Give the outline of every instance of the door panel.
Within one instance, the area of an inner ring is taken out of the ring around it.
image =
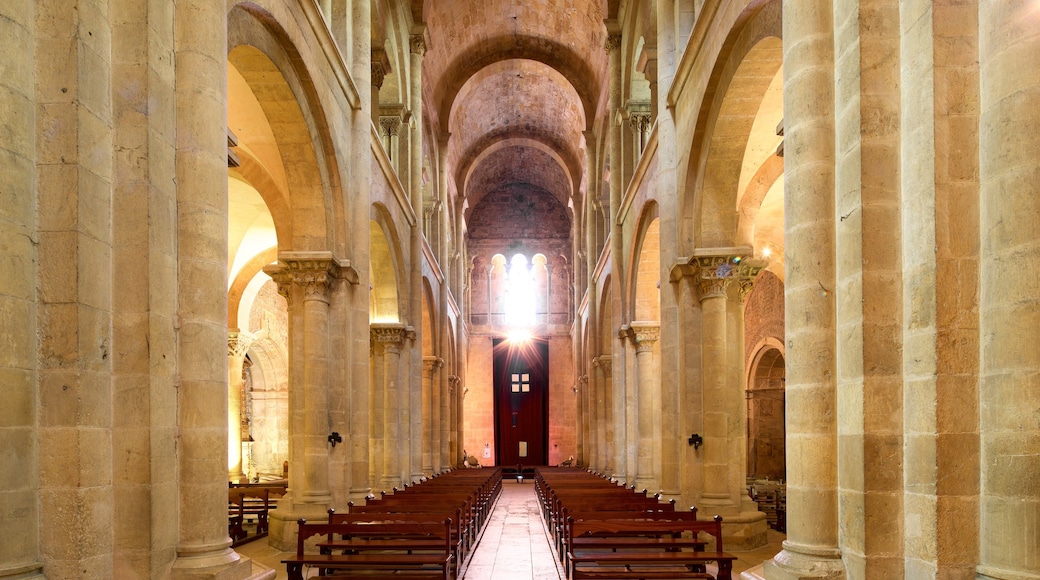
[[[517,343],[502,339],[494,339],[494,369],[496,448],[497,465],[511,467],[518,465],[546,465],[548,452],[547,414],[548,354],[548,342],[544,340],[533,340]]]

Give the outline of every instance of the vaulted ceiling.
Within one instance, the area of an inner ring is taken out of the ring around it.
[[[565,207],[580,207],[580,200],[571,199],[580,193],[585,156],[583,134],[605,110],[607,54],[604,49],[604,7],[601,0],[426,0],[422,15],[427,28],[428,47],[423,63],[426,114],[433,126],[448,135],[448,168],[458,194],[466,197],[467,216],[485,195],[520,185],[550,194]]]

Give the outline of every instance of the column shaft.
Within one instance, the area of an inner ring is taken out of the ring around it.
[[[23,64],[36,62],[34,35],[35,3],[30,0],[16,0],[0,4],[0,34],[5,48],[0,54],[0,70],[12,71],[25,70],[25,74],[5,74],[0,79],[0,109],[5,111],[4,131],[7,138],[0,140],[0,175],[4,176],[5,198],[0,224],[0,262],[5,264],[5,281],[0,286],[0,312],[4,313],[4,328],[0,331],[6,352],[0,363],[0,376],[4,377],[4,420],[0,428],[0,449],[19,451],[0,455],[0,473],[5,474],[5,485],[0,491],[0,505],[4,506],[4,549],[0,551],[0,578],[19,577],[43,579],[40,548],[39,465],[39,427],[36,387],[38,378],[35,345],[40,323],[36,313],[38,264],[37,249],[33,242],[37,235],[38,174],[34,166],[37,99],[35,93],[36,74]],[[42,38],[44,51],[50,39]]]
[[[328,313],[327,280],[310,281],[303,304],[304,326],[303,332],[304,348],[304,425],[305,433],[304,480],[301,485],[294,485],[300,503],[320,504],[326,510],[331,502],[329,487],[329,444],[327,438],[330,432],[328,416],[329,408],[328,359]]]
[[[226,507],[227,467],[223,461],[213,461],[213,449],[227,449],[227,371],[226,362],[227,318],[227,266],[225,250],[227,246],[227,141],[225,111],[227,99],[227,7],[203,0],[187,0],[175,6],[175,78],[177,111],[178,255],[178,310],[180,317],[178,352],[180,374],[179,403],[179,536],[174,578],[196,574],[200,568],[215,570],[238,563],[240,558],[230,547],[225,513]]]
[[[658,491],[659,483],[656,474],[654,458],[658,455],[654,452],[655,428],[654,413],[655,403],[658,402],[660,385],[654,353],[654,349],[659,337],[659,329],[655,327],[634,327],[635,358],[637,388],[637,455],[635,485],[640,489],[646,489],[652,492]]]
[[[766,564],[766,576],[769,580],[812,577],[845,578],[838,545],[836,422],[836,344],[834,291],[835,287],[834,132],[834,40],[832,4],[808,0],[786,0],[783,5],[784,37],[785,167],[785,222],[786,380],[786,426],[788,535],[782,552]]]
[[[1037,543],[1040,526],[1040,498],[1036,484],[1040,468],[1040,399],[1040,347],[1040,280],[1036,265],[1040,263],[1040,196],[1036,193],[1040,172],[1040,134],[1035,129],[1039,118],[1036,97],[1040,84],[1040,32],[1035,1],[980,2],[979,18],[980,105],[981,199],[981,293],[980,308],[981,366],[980,370],[981,484],[979,578],[1020,579],[1040,578],[1040,550]]]

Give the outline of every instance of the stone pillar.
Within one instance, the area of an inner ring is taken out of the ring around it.
[[[596,395],[595,406],[598,423],[595,436],[599,441],[597,449],[599,455],[598,462],[601,467],[601,473],[611,474],[613,470],[614,452],[614,431],[612,415],[612,396],[611,386],[613,381],[612,370],[612,357],[609,353],[593,358],[594,366],[598,369],[600,390]]]
[[[379,329],[386,325],[370,325],[371,386],[369,390],[370,394],[369,407],[369,427],[371,431],[369,441],[370,466],[368,471],[370,480],[378,487],[382,486],[386,474],[385,469],[385,441],[387,414],[385,407],[386,398],[385,391],[387,383],[386,375],[387,369],[384,342],[381,338],[385,333]]]
[[[835,264],[834,145],[834,45],[832,5],[814,0],[788,0],[783,3],[784,40],[785,164],[785,235],[786,369],[787,537],[782,551],[764,565],[767,579],[845,578],[845,571],[838,545],[837,471],[836,332],[833,294],[836,283]]]
[[[4,193],[0,218],[0,263],[4,263],[4,274],[0,282],[0,341],[6,346],[0,360],[0,384],[4,385],[4,402],[0,417],[0,449],[18,451],[0,453],[0,469],[3,479],[0,490],[4,529],[3,547],[0,551],[0,578],[42,579],[40,520],[39,429],[37,394],[37,351],[38,321],[36,304],[38,299],[37,214],[37,183],[48,173],[45,167],[38,174],[34,166],[37,128],[35,75],[31,64],[39,61],[34,50],[35,6],[42,4],[28,0],[0,3],[0,45],[0,70],[11,71],[0,76],[0,110],[4,111],[4,139],[0,139],[0,171]],[[41,50],[48,51],[49,38],[39,38]],[[67,41],[53,47],[68,52],[70,45]],[[60,173],[61,167],[56,162],[50,173]]]
[[[376,461],[370,455],[369,437],[376,433],[370,424],[370,389],[364,387],[371,382],[369,322],[369,293],[367,284],[353,285],[353,295],[349,305],[345,331],[351,344],[347,381],[349,391],[350,413],[349,425],[351,453],[350,496],[358,502],[371,492],[371,486],[376,480],[370,478],[370,466]],[[359,107],[351,112],[350,130],[349,191],[349,231],[357,232],[351,241],[349,250],[352,260],[359,265],[369,264],[369,242],[371,182],[372,167],[371,136],[373,109],[378,109],[377,103],[372,101],[372,92],[361,90],[359,94]],[[372,86],[372,0],[349,0],[350,17],[347,23],[347,45],[352,48],[344,55],[351,68],[351,74],[356,87]]]
[[[228,333],[227,349],[228,357],[228,449],[229,481],[240,481],[246,478],[248,466],[243,464],[242,445],[244,437],[248,435],[245,419],[245,386],[243,378],[244,357],[255,340],[255,336],[247,332],[235,330]]]
[[[270,544],[282,550],[292,549],[295,544],[295,521],[300,518],[320,521],[325,519],[332,500],[329,481],[329,437],[330,432],[329,347],[330,286],[339,269],[338,263],[329,252],[284,252],[279,255],[279,263],[263,269],[278,285],[279,292],[287,299],[290,319],[289,351],[291,372],[289,390],[289,443],[290,459],[289,490],[271,516]]]
[[[448,376],[449,410],[448,428],[449,430],[449,456],[445,467],[450,469],[458,465],[461,455],[459,448],[459,412],[461,395],[460,390],[460,384],[461,380],[459,376],[453,374]]]
[[[441,430],[441,393],[439,387],[439,381],[435,380],[436,370],[445,364],[442,358],[431,356],[423,356],[422,377],[423,399],[422,412],[423,430],[422,445],[423,459],[422,468],[424,477],[435,474],[435,463],[439,463],[439,457],[435,459],[435,453],[439,456],[441,444],[440,438]]]
[[[174,579],[207,577],[236,578],[248,576],[251,565],[232,550],[226,521],[227,471],[224,454],[227,444],[227,361],[224,355],[227,337],[227,141],[225,112],[227,79],[227,6],[203,0],[186,0],[175,5],[175,67],[177,144],[176,162],[178,233],[178,322],[177,352],[179,373],[178,406],[179,536],[172,573]]]
[[[422,290],[424,284],[422,275],[424,256],[422,249],[424,204],[423,179],[423,141],[422,65],[426,50],[424,35],[421,31],[410,36],[409,94],[409,133],[408,186],[412,208],[417,220],[410,233],[410,254],[407,289],[410,303],[408,318],[421,321],[423,310]],[[422,443],[423,435],[423,421],[422,378],[420,373],[410,373],[401,394],[408,403],[401,408],[406,412],[406,421],[402,428],[405,446],[403,451],[406,463],[404,475],[412,481],[417,481],[422,477],[423,455]],[[421,346],[417,346],[408,353],[409,368],[415,369],[421,365]],[[435,331],[416,324],[419,339],[413,344],[422,345],[422,333]]]
[[[746,412],[743,358],[743,304],[731,304],[728,291],[736,284],[738,296],[750,291],[751,281],[762,266],[749,266],[741,254],[696,256],[702,316],[702,375],[704,427],[703,446],[704,468],[704,490],[699,506],[708,515],[720,514],[725,518],[724,529],[725,544],[735,550],[751,550],[767,543],[767,518],[746,495]]]
[[[382,470],[383,478],[381,482],[384,491],[400,488],[404,479],[401,474],[408,468],[402,466],[402,445],[407,442],[401,440],[408,425],[402,422],[404,388],[401,382],[407,378],[401,375],[401,353],[406,334],[406,327],[401,324],[372,324],[372,332],[384,349],[383,416],[383,457],[373,457],[374,462],[381,462],[385,466]]]
[[[725,362],[728,356],[727,325],[727,290],[731,280],[729,276],[729,259],[725,257],[700,258],[697,262],[700,272],[698,280],[702,314],[702,374],[704,429],[703,441],[704,469],[704,492],[698,506],[708,515],[720,514],[728,519],[738,513],[739,509],[730,494],[728,482],[729,462],[739,458],[729,456],[729,438],[733,421],[738,420],[729,413],[726,368]]]
[[[574,388],[574,393],[576,397],[576,421],[577,435],[576,439],[577,449],[577,464],[585,466],[597,472],[599,467],[592,459],[592,454],[588,451],[595,445],[595,438],[592,434],[594,424],[589,409],[589,403],[594,387],[588,374],[578,376]]]
[[[1040,275],[1037,271],[1040,255],[1037,233],[1040,229],[1040,196],[1036,180],[1040,173],[1040,138],[1036,97],[1040,82],[1040,35],[1036,2],[1018,0],[1003,2],[985,2],[979,11],[980,113],[980,145],[981,233],[980,334],[982,338],[980,378],[981,483],[979,579],[1040,579],[1040,494],[1037,484],[1040,473],[1040,385],[1037,372],[1040,366]]]
[[[637,440],[638,458],[636,464],[635,484],[638,489],[646,489],[654,493],[659,489],[659,482],[655,468],[655,456],[654,450],[655,432],[660,428],[654,424],[654,409],[660,398],[659,366],[654,351],[659,337],[660,329],[658,324],[633,322],[631,339],[635,349],[637,408]]]

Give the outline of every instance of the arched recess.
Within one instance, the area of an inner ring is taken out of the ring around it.
[[[694,142],[687,171],[682,206],[684,231],[682,239],[693,241],[695,248],[737,246],[744,242],[738,238],[738,212],[745,190],[764,164],[771,162],[782,139],[776,132],[782,121],[782,88],[780,84],[782,60],[780,1],[753,4],[737,21],[722,48],[709,81],[710,93],[716,98],[706,99],[698,113]]]
[[[778,338],[770,337],[764,339],[757,345],[748,371],[747,390],[747,476],[760,479],[781,480],[786,478],[785,433],[785,379],[786,375],[784,349],[783,343]]]
[[[401,269],[400,248],[394,224],[383,207],[375,204],[372,209],[372,218],[370,222],[370,252],[371,258],[369,263],[370,287],[370,322],[400,322],[400,318],[402,294],[400,290],[400,281],[406,279]]]
[[[661,280],[660,257],[660,238],[658,208],[657,203],[649,203],[640,216],[638,232],[633,250],[630,286],[632,311],[630,320],[648,322],[660,322],[660,290]]]
[[[273,214],[279,232],[291,232],[291,239],[278,239],[279,251],[331,251],[339,256],[346,253],[345,232],[334,224],[346,224],[340,186],[334,143],[319,95],[288,33],[282,28],[278,19],[255,4],[243,3],[234,6],[228,14],[229,128],[238,138],[238,148],[261,164],[282,191],[282,199],[266,199],[276,195],[274,191],[259,190],[269,208],[287,208],[288,215]],[[247,91],[231,92],[239,81]],[[287,218],[289,225],[278,224]]]
[[[247,371],[246,383],[249,435],[253,439],[246,438],[248,450],[245,458],[247,474],[258,480],[279,479],[284,477],[283,465],[288,459],[288,355],[284,341],[265,333],[253,344],[248,353],[248,358],[251,363]]]

